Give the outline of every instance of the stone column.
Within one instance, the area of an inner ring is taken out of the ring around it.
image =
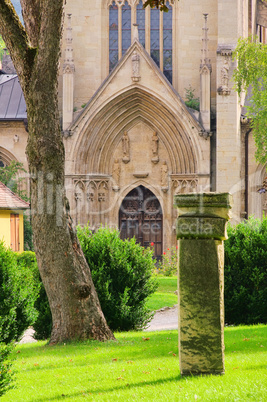
[[[175,205],[178,210],[177,228],[178,248],[178,317],[179,339],[179,352],[180,370],[182,375],[217,374],[224,374],[224,309],[223,296],[224,276],[223,272],[224,264],[224,251],[223,240],[227,238],[226,231],[226,223],[229,218],[229,210],[231,206],[231,196],[227,193],[194,193],[189,194],[182,194],[175,196]]]

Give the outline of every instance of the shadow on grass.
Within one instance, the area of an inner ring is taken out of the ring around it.
[[[89,390],[85,390],[84,393],[85,395],[89,394],[91,396],[102,394],[103,395],[110,392],[114,392],[128,390],[132,389],[145,387],[150,386],[161,385],[170,383],[174,381],[186,381],[186,379],[180,375],[178,375],[167,379],[163,379],[152,381],[140,382],[132,384],[127,384],[115,387],[103,389],[104,388],[99,388],[93,391]],[[75,393],[67,394],[63,394],[48,398],[44,397],[42,398],[34,399],[34,402],[38,402],[53,401],[63,399],[61,400],[71,399],[75,397],[81,397],[83,392],[77,392]]]

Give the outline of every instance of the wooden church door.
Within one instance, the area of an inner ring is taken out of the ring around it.
[[[119,213],[119,227],[122,239],[135,237],[138,243],[145,247],[147,247],[154,243],[154,254],[157,259],[160,259],[162,254],[162,210],[158,199],[151,191],[143,186],[138,186],[128,193],[122,202]]]

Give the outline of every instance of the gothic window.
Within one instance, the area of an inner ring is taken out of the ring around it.
[[[118,61],[118,6],[113,2],[109,10],[109,59],[110,71],[114,68]]]
[[[163,14],[163,72],[170,82],[172,82],[172,8],[168,3],[167,6],[170,10],[168,12]]]
[[[159,9],[155,8],[152,8],[150,14],[150,41],[151,57],[160,68],[160,17],[160,13]]]
[[[136,21],[138,25],[139,38],[139,42],[141,43],[144,48],[145,46],[145,11],[143,8],[143,4],[141,0],[138,5],[136,7]]]
[[[125,2],[125,4],[122,8],[122,56],[130,46],[131,44],[131,8],[127,2]]]
[[[15,159],[14,156],[10,153],[4,148],[0,146],[0,167],[5,167],[9,165],[11,161]]]
[[[109,72],[113,69],[119,60],[131,45],[132,26],[133,22],[138,24],[139,41],[145,48],[155,62],[171,83],[172,81],[172,46],[173,42],[172,35],[172,20],[173,18],[172,7],[168,1],[166,5],[169,9],[168,13],[161,12],[156,8],[151,9],[148,7],[144,10],[142,0],[136,6],[134,0],[115,0],[109,7]]]

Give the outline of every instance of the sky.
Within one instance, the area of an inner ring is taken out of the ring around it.
[[[20,0],[11,0],[12,3],[15,9],[21,20],[22,22],[22,18],[21,9]]]

